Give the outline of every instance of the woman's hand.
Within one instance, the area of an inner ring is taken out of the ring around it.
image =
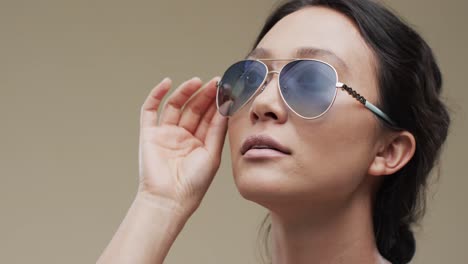
[[[139,185],[138,192],[124,219],[108,245],[98,260],[98,264],[113,263],[163,263],[168,251],[190,215],[197,208],[208,188],[220,164],[221,154],[227,127],[227,120],[216,111],[215,100],[217,78],[210,81],[201,89],[202,84],[200,79],[194,78],[182,84],[168,99],[162,109],[161,114],[158,118],[157,110],[163,98],[171,87],[170,79],[165,79],[152,90],[141,108],[139,155]]]
[[[227,127],[227,119],[217,112],[215,101],[217,78],[212,79],[202,88],[202,81],[198,78],[194,78],[183,83],[170,95],[158,116],[158,108],[163,98],[171,87],[171,81],[167,78],[151,90],[141,109],[139,149],[139,194],[148,195],[158,201],[167,201],[183,208],[191,213],[197,208],[212,181],[215,174],[220,165],[222,148],[224,143]]]

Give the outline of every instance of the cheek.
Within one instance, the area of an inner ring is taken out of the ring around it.
[[[233,171],[235,177],[236,173],[236,168],[238,167],[238,163],[241,158],[240,149],[242,145],[244,136],[248,134],[246,121],[243,117],[239,115],[235,115],[229,119],[228,124],[228,128],[227,133],[230,151],[231,157],[231,164]]]
[[[354,105],[349,104],[345,105],[337,103],[328,113],[319,119],[307,123],[307,126],[298,127],[296,131],[298,140],[296,146],[304,146],[299,148],[295,156],[297,160],[298,167],[303,173],[303,185],[314,193],[321,193],[326,196],[338,190],[339,193],[346,195],[354,191],[367,175],[367,170],[373,158],[373,152],[375,133],[373,122],[359,109],[355,109]]]
[[[241,136],[244,132],[242,128],[244,128],[243,127],[240,122],[241,120],[236,119],[233,117],[231,117],[228,122],[227,136],[228,136],[229,145],[231,152],[231,158],[238,158],[237,151],[240,147],[242,143],[241,140]]]
[[[239,152],[245,138],[251,133],[252,129],[252,125],[249,118],[249,110],[251,102],[249,102],[235,114],[229,118],[228,123],[227,135],[228,137],[229,145],[231,152],[231,158],[234,163],[234,160],[240,158],[240,152]]]

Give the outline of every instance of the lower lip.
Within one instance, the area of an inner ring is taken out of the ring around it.
[[[283,157],[287,155],[289,155],[282,152],[272,149],[251,149],[244,153],[244,158],[253,159],[263,159],[272,158]]]

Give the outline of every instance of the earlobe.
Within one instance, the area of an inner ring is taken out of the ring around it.
[[[392,135],[386,145],[375,155],[374,159],[369,167],[368,174],[373,176],[390,175],[398,171],[410,161],[414,154],[416,147],[416,142],[414,136],[410,132],[406,131],[402,131]]]

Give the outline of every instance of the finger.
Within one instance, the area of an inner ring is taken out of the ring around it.
[[[181,117],[179,122],[179,126],[184,128],[191,133],[194,133],[203,115],[214,101],[216,93],[216,83],[219,79],[219,77],[216,77],[206,84],[205,87],[200,90],[200,92],[190,99],[188,103],[184,106]]]
[[[214,157],[221,157],[223,147],[225,139],[227,128],[228,118],[221,115],[217,110],[212,118],[206,134],[205,143],[206,148],[207,148],[209,153]]]
[[[202,83],[199,77],[195,77],[185,82],[178,87],[170,96],[167,100],[163,108],[160,119],[160,124],[176,125],[179,122],[183,106],[197,90],[201,87]]]
[[[152,89],[147,97],[144,102],[141,108],[140,119],[140,127],[149,127],[157,125],[157,111],[160,104],[163,98],[167,93],[171,87],[172,81],[167,77]]]
[[[216,112],[217,111],[216,104],[213,102],[203,116],[196,129],[195,135],[200,141],[205,142],[206,134],[208,130],[211,120]]]

